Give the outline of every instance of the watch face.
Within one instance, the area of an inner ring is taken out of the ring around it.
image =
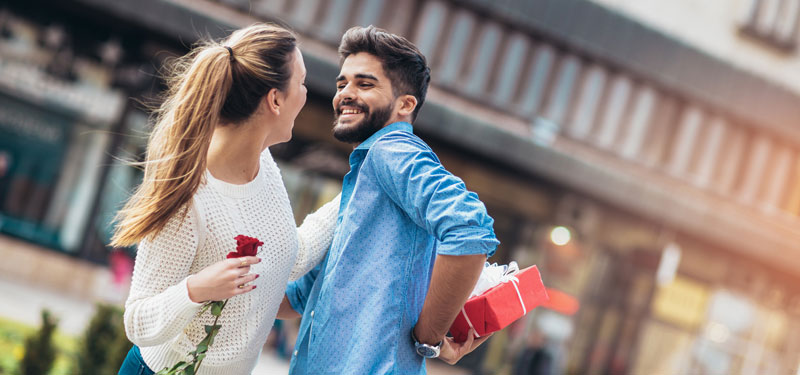
[[[418,346],[416,349],[418,354],[424,357],[429,358],[430,358],[436,355],[436,353],[434,349],[430,347],[426,346]]]

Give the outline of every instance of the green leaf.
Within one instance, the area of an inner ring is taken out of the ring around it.
[[[217,333],[215,332],[218,332],[221,327],[222,326],[218,324],[216,325],[205,325],[205,331],[207,335],[213,335]]]
[[[178,373],[181,371],[181,367],[184,367],[188,365],[185,361],[180,361],[173,365],[172,368],[165,367],[157,373],[155,374],[158,375],[173,375]]]
[[[199,315],[202,315],[204,313],[212,306],[213,302],[207,302],[201,309]]]
[[[222,310],[224,306],[224,302],[219,301],[215,301],[212,305],[211,310],[211,314],[216,317],[220,317]]]
[[[194,369],[194,365],[193,362],[188,363],[184,362],[178,362],[181,363],[181,364],[178,370],[182,373],[185,373],[187,368],[191,368]]]
[[[201,310],[201,314],[210,309],[213,316],[215,317],[213,325],[205,325],[204,329],[206,333],[206,337],[197,345],[196,349],[187,354],[193,357],[188,363],[183,361],[176,364],[170,369],[165,368],[156,375],[195,375],[199,369],[200,365],[205,357],[209,347],[213,344],[214,338],[223,325],[217,324],[222,311],[229,300],[223,301],[213,301],[204,305]]]

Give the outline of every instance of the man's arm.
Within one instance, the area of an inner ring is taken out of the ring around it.
[[[481,273],[486,257],[482,254],[457,256],[439,255],[436,260],[428,293],[417,323],[414,329],[414,334],[420,342],[432,345],[442,342],[439,358],[445,362],[452,365],[458,362],[462,357],[471,352],[486,341],[492,334],[474,340],[474,329],[469,330],[467,342],[461,343],[455,343],[451,337],[444,337],[452,323],[469,296]]]
[[[486,258],[483,254],[461,256],[443,255],[437,256],[434,266],[432,277],[428,292],[414,332],[416,337],[423,343],[434,345],[440,342],[448,331],[452,323],[469,296],[481,274]]]
[[[292,319],[302,316],[317,277],[323,266],[327,262],[323,262],[296,281],[288,282],[284,297],[279,307],[277,319]]]
[[[285,294],[279,308],[278,313],[276,318],[283,320],[293,319],[301,317],[301,314],[294,310],[288,298]]]
[[[438,239],[437,255],[427,295],[415,329],[415,335],[422,343],[435,344],[441,341],[477,282],[487,257],[492,255],[498,243],[493,230],[493,220],[487,213],[485,207],[476,194],[468,190],[462,181],[445,170],[438,159],[428,147],[418,139],[403,133],[394,134],[390,133],[382,138],[372,146],[370,162],[362,165],[362,174],[373,170],[386,194],[416,223]],[[457,344],[449,339],[444,340],[440,356],[444,361],[452,364],[484,342],[486,337]]]

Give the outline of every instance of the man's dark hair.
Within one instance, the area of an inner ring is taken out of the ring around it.
[[[426,63],[426,59],[416,46],[404,37],[390,33],[385,30],[371,26],[365,27],[352,27],[343,35],[338,51],[341,58],[340,64],[350,55],[365,52],[373,55],[380,59],[385,73],[391,81],[395,97],[408,94],[414,96],[418,103],[412,114],[412,121],[416,119],[418,113],[424,102],[430,78],[430,70]]]

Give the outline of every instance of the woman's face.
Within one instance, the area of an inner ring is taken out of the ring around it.
[[[296,47],[290,65],[291,76],[283,93],[285,95],[284,106],[281,108],[278,133],[277,142],[285,142],[291,139],[292,131],[295,119],[306,102],[307,90],[305,84],[306,74],[306,70],[301,52]]]

